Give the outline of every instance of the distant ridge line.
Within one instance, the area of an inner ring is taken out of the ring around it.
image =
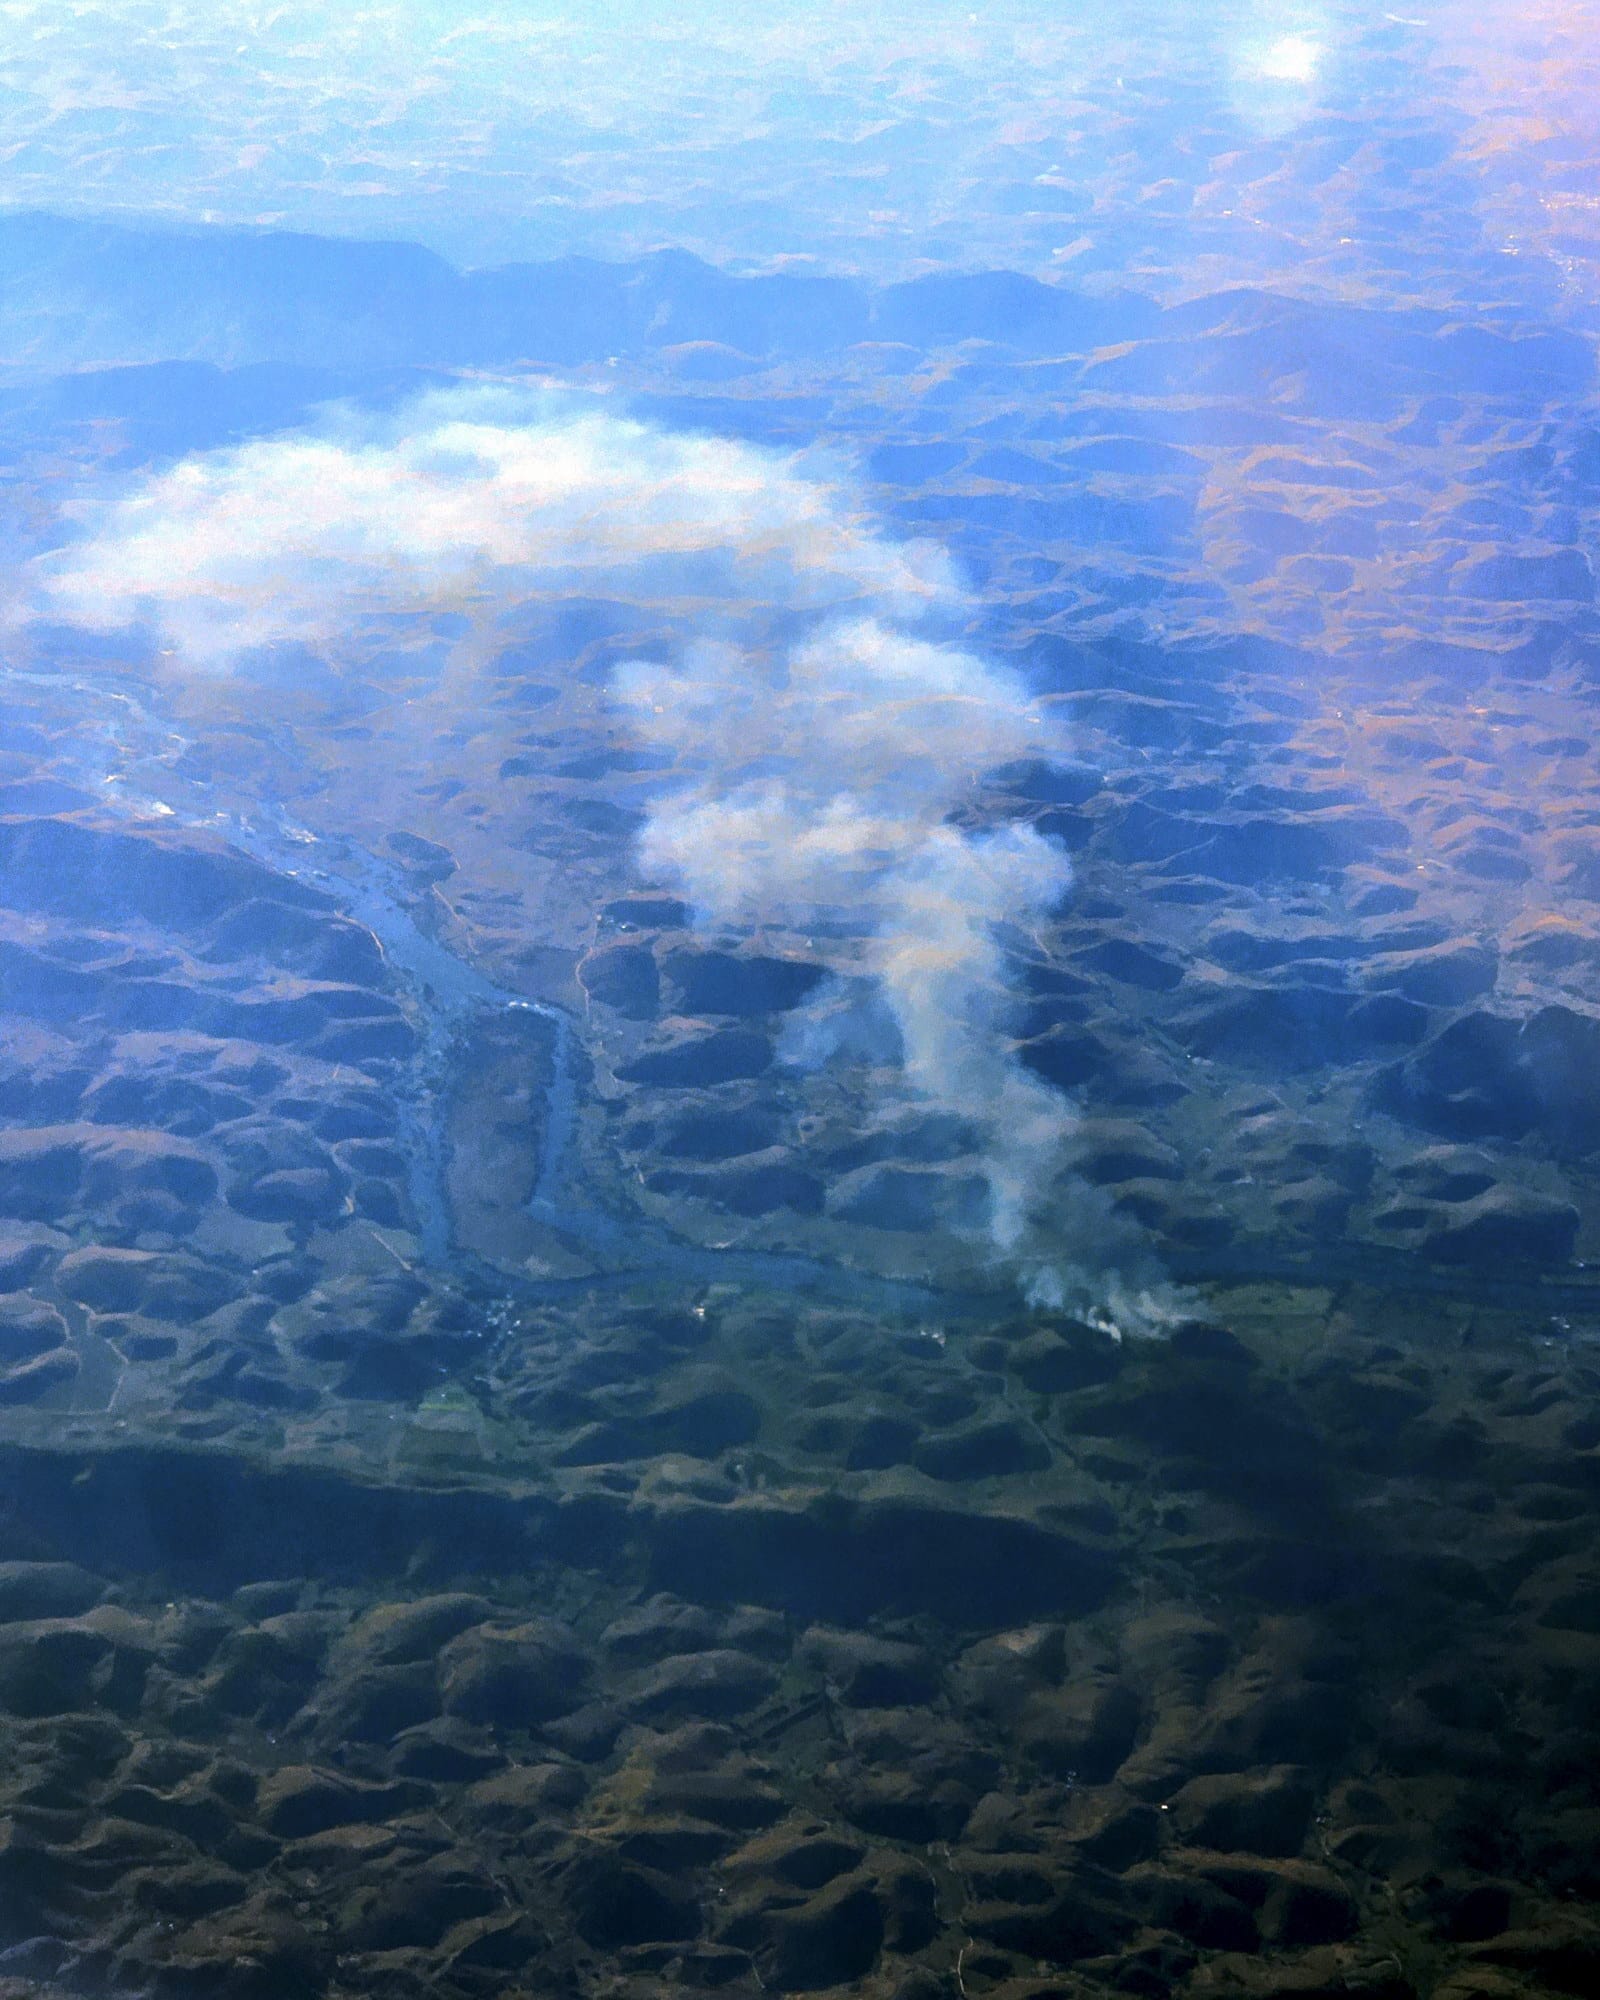
[[[0,208],[0,362],[61,367],[192,359],[229,367],[264,361],[318,366],[576,364],[684,344],[715,343],[750,359],[806,358],[869,341],[941,348],[979,339],[1034,353],[1086,351],[1149,324],[1158,309],[1134,293],[1094,298],[1011,271],[942,273],[880,286],[855,278],[786,273],[735,275],[682,250],[664,249],[623,264],[578,257],[462,271],[422,245],[217,225],[141,224]]]

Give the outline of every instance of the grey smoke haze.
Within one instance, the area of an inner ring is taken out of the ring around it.
[[[1067,855],[1026,823],[973,832],[951,822],[984,774],[1019,759],[1059,760],[1067,747],[1012,672],[937,634],[965,607],[957,572],[938,547],[885,534],[835,467],[734,442],[659,431],[590,401],[476,390],[428,396],[384,421],[333,411],[319,430],[197,456],[81,511],[79,540],[40,567],[32,610],[99,631],[140,628],[189,671],[248,674],[256,657],[287,645],[357,661],[365,622],[408,612],[462,616],[455,691],[472,701],[471,671],[492,651],[496,626],[518,603],[603,587],[675,605],[678,621],[720,634],[687,641],[673,661],[633,661],[617,671],[611,697],[640,739],[672,755],[673,775],[654,802],[640,844],[645,871],[681,886],[707,923],[846,929],[834,968],[874,984],[897,1026],[905,1093],[974,1132],[988,1190],[988,1242],[1041,1299],[1110,1303],[1119,1324],[1145,1323],[1156,1307],[1105,1270],[1106,1217],[1059,1179],[1074,1108],[1016,1060],[1006,1031],[1012,1002],[997,927],[1034,925],[1070,888]],[[767,641],[774,610],[798,639]]]
[[[658,802],[641,842],[645,868],[680,884],[706,919],[727,926],[777,922],[800,930],[841,916],[862,931],[860,968],[879,984],[900,1033],[906,1082],[922,1102],[957,1115],[981,1136],[996,1245],[1008,1254],[1021,1249],[1073,1116],[1069,1103],[1014,1061],[1004,1037],[1007,996],[997,924],[1035,922],[1065,895],[1072,876],[1065,852],[1024,824],[971,834],[946,823],[984,773],[1019,757],[1050,757],[1064,750],[1020,683],[1002,669],[952,645],[931,642],[872,618],[827,623],[796,646],[770,656],[724,644],[696,646],[678,666],[635,663],[620,671],[615,689],[640,736],[671,751],[691,782]]]

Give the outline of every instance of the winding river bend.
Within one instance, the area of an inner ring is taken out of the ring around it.
[[[10,680],[64,697],[81,721],[70,775],[88,792],[130,821],[181,826],[212,836],[278,874],[321,892],[374,935],[402,989],[421,1044],[397,1096],[423,1261],[529,1303],[631,1285],[653,1276],[690,1286],[727,1285],[810,1294],[912,1317],[993,1309],[998,1292],[965,1294],[866,1273],[798,1254],[693,1245],[637,1211],[613,1213],[585,1195],[574,1164],[579,1069],[574,1022],[563,1009],[507,990],[420,928],[405,904],[391,868],[351,841],[316,833],[266,801],[217,808],[198,785],[172,768],[191,741],[153,708],[147,686],[124,678],[38,671],[10,673]],[[553,1040],[551,1071],[529,1212],[601,1267],[598,1276],[541,1280],[483,1264],[453,1243],[445,1178],[444,1114],[476,1024],[508,1010],[535,1014],[549,1023]]]
[[[574,1025],[566,1011],[503,989],[423,931],[384,881],[382,864],[361,850],[330,842],[282,820],[197,821],[253,857],[325,893],[376,935],[392,968],[405,985],[424,1041],[410,1102],[414,1200],[424,1221],[423,1255],[441,1267],[461,1260],[450,1239],[440,1109],[449,1097],[452,1068],[463,1059],[474,1022],[497,1011],[529,1011],[550,1022],[554,1037],[552,1070],[530,1212],[607,1268],[602,1278],[515,1282],[519,1295],[545,1298],[656,1274],[692,1284],[726,1283],[829,1294],[912,1314],[955,1302],[924,1286],[854,1272],[803,1256],[731,1248],[718,1251],[689,1244],[637,1212],[621,1217],[582,1199],[571,1168],[578,1109]]]

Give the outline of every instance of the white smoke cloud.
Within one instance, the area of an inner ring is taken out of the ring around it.
[[[1065,749],[1015,676],[953,645],[932,643],[873,619],[830,624],[774,659],[725,645],[697,647],[678,668],[636,662],[618,672],[616,691],[640,736],[671,751],[692,782],[657,805],[641,841],[645,867],[680,884],[703,915],[721,924],[780,922],[799,928],[844,915],[864,933],[862,969],[878,982],[899,1030],[906,1083],[927,1104],[956,1114],[981,1137],[996,1245],[1014,1253],[1038,1217],[1058,1151],[1074,1120],[1070,1104],[1017,1063],[1005,1038],[1006,988],[997,925],[1035,922],[1065,895],[1072,877],[1066,853],[1025,824],[968,834],[948,822],[982,774],[1016,759],[1049,757]]]
[[[549,592],[622,576],[668,596],[765,597],[805,610],[861,598],[907,613],[960,594],[949,558],[929,542],[891,543],[854,518],[835,489],[795,458],[716,438],[666,433],[597,408],[494,391],[448,392],[421,399],[387,425],[333,412],[321,433],[263,440],[187,459],[91,514],[84,539],[40,568],[42,598],[53,614],[98,631],[143,626],[193,664],[226,671],[261,649],[290,644],[338,650],[354,624],[375,610],[483,610],[486,615],[522,590]]]
[[[1015,677],[952,645],[932,643],[872,618],[828,624],[775,658],[725,644],[696,646],[679,667],[636,662],[619,669],[615,690],[640,732],[699,775],[696,787],[661,804],[648,839],[647,860],[680,868],[707,910],[725,916],[841,908],[863,894],[875,900],[884,872],[905,866],[981,775],[1018,758],[1048,756],[1062,748]]]
[[[1073,877],[1066,852],[1025,822],[972,831],[952,822],[982,776],[1014,760],[1062,760],[1068,746],[1013,673],[972,653],[869,619],[830,622],[777,655],[717,643],[694,647],[675,666],[635,661],[618,670],[613,689],[641,738],[670,751],[686,783],[657,802],[640,844],[645,868],[682,888],[703,918],[720,926],[846,924],[858,941],[852,972],[869,980],[893,1017],[904,1084],[913,1098],[973,1134],[988,1188],[988,1241],[1037,1305],[1074,1310],[1120,1332],[1155,1332],[1184,1310],[1135,1227],[1113,1213],[1100,1189],[1062,1180],[1062,1152],[1078,1121],[1074,1105],[1018,1062],[1009,1031],[1013,1006],[1001,933],[1035,925],[1067,895]],[[835,988],[790,1035],[790,1047],[812,1063],[837,1048],[880,1056],[857,1000],[839,1007]]]
[[[896,1027],[906,1093],[975,1133],[988,1189],[991,1245],[1045,1303],[1103,1304],[1114,1284],[1095,1243],[1062,1244],[1062,1226],[1099,1238],[1108,1220],[1084,1189],[1062,1193],[1059,1167],[1074,1108],[1015,1059],[1001,927],[1032,926],[1068,892],[1067,855],[1025,823],[970,831],[955,820],[984,775],[1009,762],[1060,758],[1066,747],[1019,679],[999,664],[915,628],[964,605],[955,569],[934,545],[888,538],[819,461],[708,437],[668,434],[594,405],[490,391],[428,396],[386,421],[333,412],[320,430],[193,457],[84,513],[81,539],[41,567],[36,611],[97,630],[141,626],[192,670],[248,671],[254,654],[288,644],[360,660],[364,625],[406,613],[465,612],[469,663],[521,601],[604,587],[675,604],[681,621],[736,635],[690,642],[673,663],[634,661],[617,671],[612,699],[640,738],[671,755],[674,777],[652,808],[640,845],[645,869],[682,886],[705,918],[724,926],[828,924],[837,969],[877,990]],[[777,644],[758,636],[773,609],[804,636]],[[1152,1311],[1123,1288],[1118,1324],[1148,1324]],[[822,1015],[796,1027],[826,1043]]]

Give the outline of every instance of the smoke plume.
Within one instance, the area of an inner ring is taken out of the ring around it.
[[[1065,852],[1024,824],[969,834],[949,822],[983,774],[1017,758],[1049,756],[1062,747],[1012,675],[953,645],[929,642],[872,617],[827,623],[795,646],[766,655],[724,644],[698,646],[677,667],[635,663],[618,674],[617,693],[642,737],[670,751],[689,784],[659,801],[643,836],[642,857],[648,870],[679,882],[704,917],[723,926],[778,922],[798,930],[844,922],[861,933],[861,969],[876,981],[899,1029],[905,1082],[923,1103],[955,1114],[980,1135],[996,1244],[1007,1252],[1018,1248],[1072,1117],[1068,1102],[1016,1064],[1005,1041],[1006,988],[997,925],[1034,922],[1063,897],[1072,878]]]
[[[1066,747],[1017,676],[947,636],[967,607],[954,567],[934,545],[888,537],[825,461],[651,428],[590,402],[481,391],[428,396],[387,420],[333,411],[319,430],[193,457],[82,513],[79,539],[41,568],[36,609],[98,631],[139,628],[193,671],[250,673],[257,658],[286,646],[352,662],[397,616],[454,613],[474,663],[519,604],[599,588],[669,608],[687,638],[671,661],[634,661],[617,670],[611,697],[633,731],[672,766],[641,836],[644,869],[681,885],[707,923],[828,930],[834,969],[870,986],[894,1021],[904,1095],[970,1132],[985,1186],[987,1243],[1041,1300],[1085,1306],[1108,1297],[1103,1255],[1069,1235],[1104,1239],[1108,1218],[1059,1174],[1073,1107],[1015,1059],[1002,931],[1035,925],[1069,890],[1067,855],[1027,823],[974,827],[964,812],[984,775],[1018,760],[1059,760]],[[821,1011],[803,1024],[814,1053],[826,1050],[831,1031]],[[1130,1295],[1113,1308],[1120,1324],[1150,1318]]]

